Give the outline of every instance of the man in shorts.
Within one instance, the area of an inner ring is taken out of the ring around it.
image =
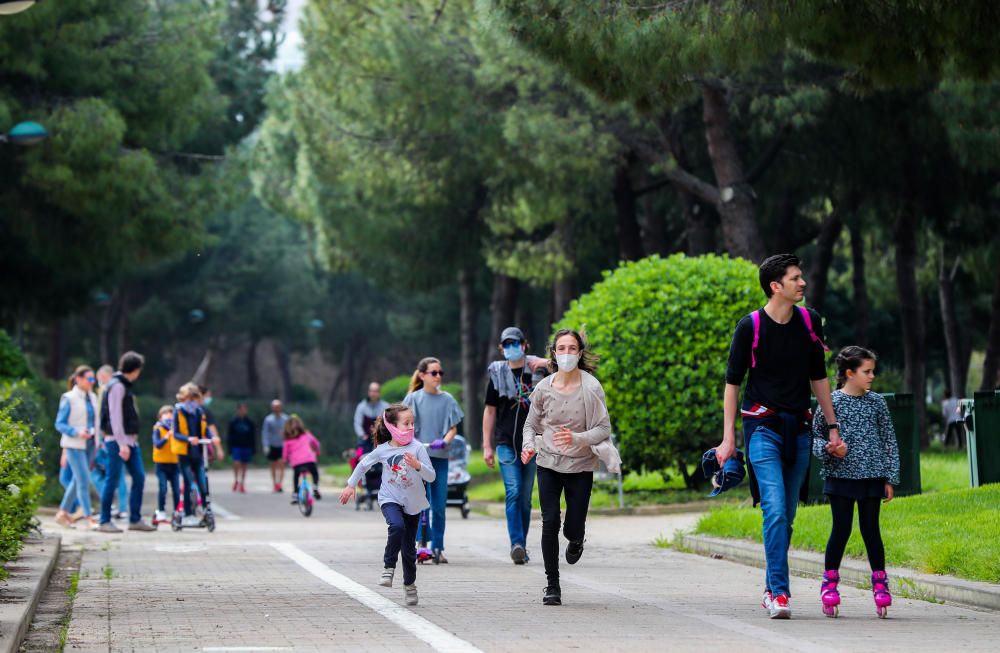
[[[284,462],[282,456],[284,438],[283,437],[283,430],[288,417],[283,411],[283,404],[278,398],[271,402],[271,413],[264,419],[261,430],[262,442],[262,449],[270,463],[270,468],[274,492],[279,493],[283,491],[282,485],[284,472]]]

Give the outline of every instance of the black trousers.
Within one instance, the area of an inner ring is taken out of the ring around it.
[[[415,583],[416,569],[416,534],[420,519],[420,514],[412,515],[405,513],[400,505],[395,503],[384,503],[380,507],[388,527],[387,541],[384,554],[384,568],[396,568],[397,558],[402,557],[404,585],[411,585]]]
[[[883,571],[885,567],[885,553],[880,531],[879,518],[881,499],[875,498],[856,499],[837,495],[829,495],[833,524],[825,555],[826,570],[836,570],[840,567],[846,546],[853,528],[854,504],[857,503],[860,529],[872,571]]]
[[[540,507],[542,514],[542,530],[541,541],[545,572],[549,585],[559,585],[559,533],[561,525],[566,538],[572,542],[583,541],[585,534],[585,524],[593,482],[593,472],[564,473],[537,466],[537,475]],[[566,504],[566,514],[564,523],[561,518],[560,498],[564,493]]]
[[[318,482],[319,474],[317,465],[313,462],[296,465],[294,468],[293,478],[294,488],[294,494],[298,494],[300,476],[307,472],[311,474],[313,481],[313,485],[314,489],[318,488]]]

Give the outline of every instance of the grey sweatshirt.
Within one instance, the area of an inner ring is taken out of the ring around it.
[[[414,440],[409,444],[402,447],[393,446],[390,442],[383,443],[361,458],[348,481],[348,487],[356,487],[364,473],[376,464],[382,463],[382,481],[378,496],[378,504],[393,503],[400,505],[406,514],[414,515],[429,507],[423,482],[433,482],[437,476],[425,448],[419,441]],[[414,471],[406,462],[403,455],[408,452],[413,454],[420,463],[420,471]]]

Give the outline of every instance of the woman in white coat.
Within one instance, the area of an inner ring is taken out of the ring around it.
[[[90,529],[99,526],[93,516],[89,488],[91,483],[90,474],[90,457],[88,444],[96,435],[98,405],[96,396],[92,389],[97,380],[93,370],[86,366],[79,366],[68,379],[69,390],[61,396],[55,427],[62,435],[60,442],[66,456],[67,464],[72,472],[72,478],[66,487],[63,498],[55,520],[63,526],[73,528],[73,521],[68,512],[72,504],[77,500]]]

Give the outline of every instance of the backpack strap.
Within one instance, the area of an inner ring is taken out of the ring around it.
[[[751,349],[751,368],[756,367],[755,355],[755,351],[759,344],[760,328],[760,318],[759,311],[755,311],[750,314],[753,327],[753,337]]]
[[[830,351],[828,347],[815,333],[812,324],[811,316],[808,310],[805,307],[797,306],[796,307],[803,319],[813,342],[818,342],[822,347],[824,351],[828,352]]]

